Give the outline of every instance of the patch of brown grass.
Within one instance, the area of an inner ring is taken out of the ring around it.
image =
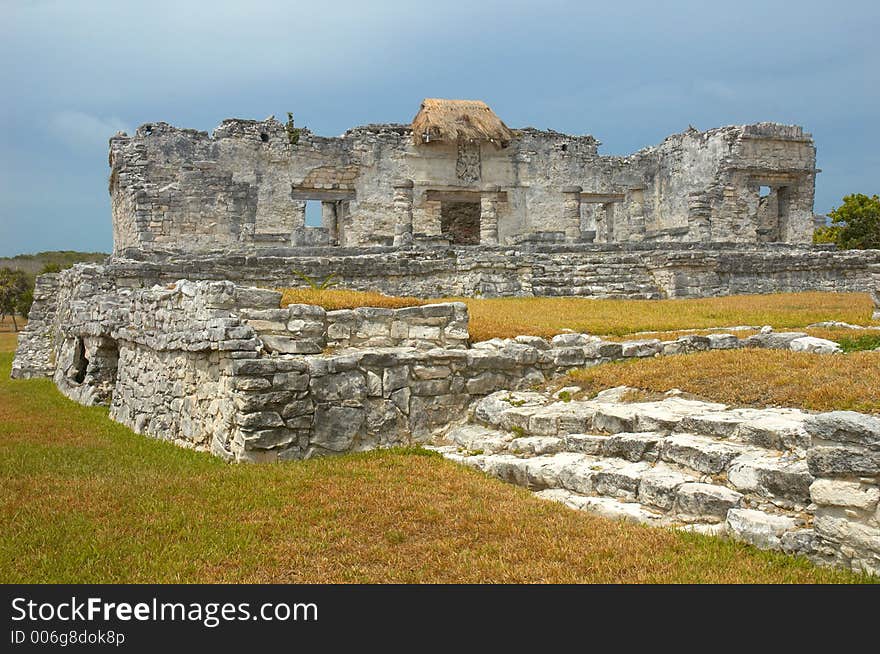
[[[778,405],[817,410],[850,410],[880,413],[880,354],[872,352],[855,352],[845,355],[821,355],[771,350],[716,350],[686,355],[633,360],[573,371],[569,378],[591,394],[610,387],[624,385],[648,391],[662,392],[675,388],[712,400],[730,404],[763,406]]]
[[[361,307],[400,308],[426,304],[430,302],[413,297],[401,297],[389,296],[374,292],[368,292],[340,289],[285,288],[279,290],[283,293],[281,305],[283,307],[292,304],[308,304],[321,306],[327,310],[351,309]]]
[[[670,331],[685,329],[742,325],[771,325],[777,329],[799,327],[825,320],[838,320],[859,324],[869,324],[873,305],[868,294],[822,293],[790,293],[767,295],[747,295],[711,298],[659,300],[601,300],[582,298],[527,298],[461,299],[469,307],[471,336],[475,340],[484,340],[494,337],[507,338],[522,334],[550,337],[567,329],[578,332],[620,335],[649,330]]]

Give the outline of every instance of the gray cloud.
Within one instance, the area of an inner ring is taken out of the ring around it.
[[[119,131],[131,133],[132,129],[117,117],[105,118],[91,115],[80,111],[65,110],[52,114],[47,123],[47,128],[50,134],[69,147],[78,150],[92,152],[96,149],[106,148],[109,138]]]
[[[116,0],[0,2],[0,121],[0,255],[45,248],[110,248],[106,139],[116,131],[157,119],[210,131],[226,116],[261,117],[293,110],[298,123],[330,136],[362,122],[409,121],[424,96],[486,99],[511,126],[530,125],[598,136],[606,153],[626,154],[693,124],[700,128],[765,120],[800,123],[815,135],[822,172],[817,181],[816,211],[826,212],[847,192],[877,192],[880,100],[880,50],[873,47],[880,6],[870,0],[837,3],[832,11],[820,0],[802,0],[797,3],[749,0],[727,5],[694,0],[594,3],[554,0],[538,2],[396,0],[391,2],[250,0],[120,2]]]

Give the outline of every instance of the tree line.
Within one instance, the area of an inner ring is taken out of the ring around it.
[[[18,322],[16,316],[27,318],[33,301],[34,279],[24,271],[3,266],[0,270],[0,320],[4,320],[9,316],[12,320],[15,331],[19,331]],[[59,264],[49,263],[42,267],[40,274],[61,272],[62,268]]]

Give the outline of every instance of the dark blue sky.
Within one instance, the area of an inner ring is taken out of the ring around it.
[[[169,1],[0,1],[0,119],[0,256],[46,249],[110,250],[112,246],[107,179],[107,139],[116,131],[159,120],[210,131],[225,117],[261,118],[293,111],[299,125],[329,136],[368,122],[409,122],[424,96],[485,99],[510,127],[532,126],[598,137],[606,154],[627,154],[694,125],[700,129],[765,120],[801,124],[815,136],[821,172],[817,179],[816,212],[825,213],[849,192],[880,193],[880,4],[873,0],[858,2],[640,2],[393,2]]]

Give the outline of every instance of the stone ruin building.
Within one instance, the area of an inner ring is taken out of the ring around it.
[[[811,136],[798,127],[765,123],[700,132],[693,128],[627,157],[599,155],[597,139],[529,128],[512,131],[483,102],[426,99],[411,125],[371,125],[353,129],[336,138],[320,137],[269,118],[263,121],[226,120],[211,134],[156,123],[141,126],[134,136],[118,135],[110,140],[110,155],[115,251],[180,248],[192,251],[289,246],[400,246],[415,243],[454,245],[514,245],[526,243],[810,243],[813,227],[815,149]],[[305,205],[308,200],[321,202],[321,226],[306,226]]]
[[[880,420],[865,416],[733,408],[672,398],[660,402],[628,404],[617,398],[569,403],[538,393],[512,395],[577,367],[621,359],[746,346],[833,352],[837,346],[795,333],[763,334],[741,342],[727,334],[615,343],[579,333],[471,343],[466,304],[456,302],[392,309],[366,308],[332,311],[309,305],[282,306],[278,287],[302,285],[302,274],[319,280],[333,274],[344,287],[431,298],[455,296],[556,296],[662,298],[811,290],[876,292],[880,285],[880,251],[843,251],[811,245],[816,147],[802,128],[765,123],[682,133],[627,157],[602,156],[595,138],[533,129],[510,129],[482,102],[425,100],[411,125],[369,125],[329,139],[278,121],[226,120],[211,134],[153,122],[109,140],[114,251],[104,265],[86,265],[38,277],[32,310],[13,362],[12,377],[52,377],[61,392],[82,403],[109,405],[111,417],[136,431],[237,461],[281,461],[402,444],[433,443],[446,455],[580,508],[655,524],[687,525],[858,569],[879,571]],[[306,224],[308,201],[320,202],[321,226]]]

